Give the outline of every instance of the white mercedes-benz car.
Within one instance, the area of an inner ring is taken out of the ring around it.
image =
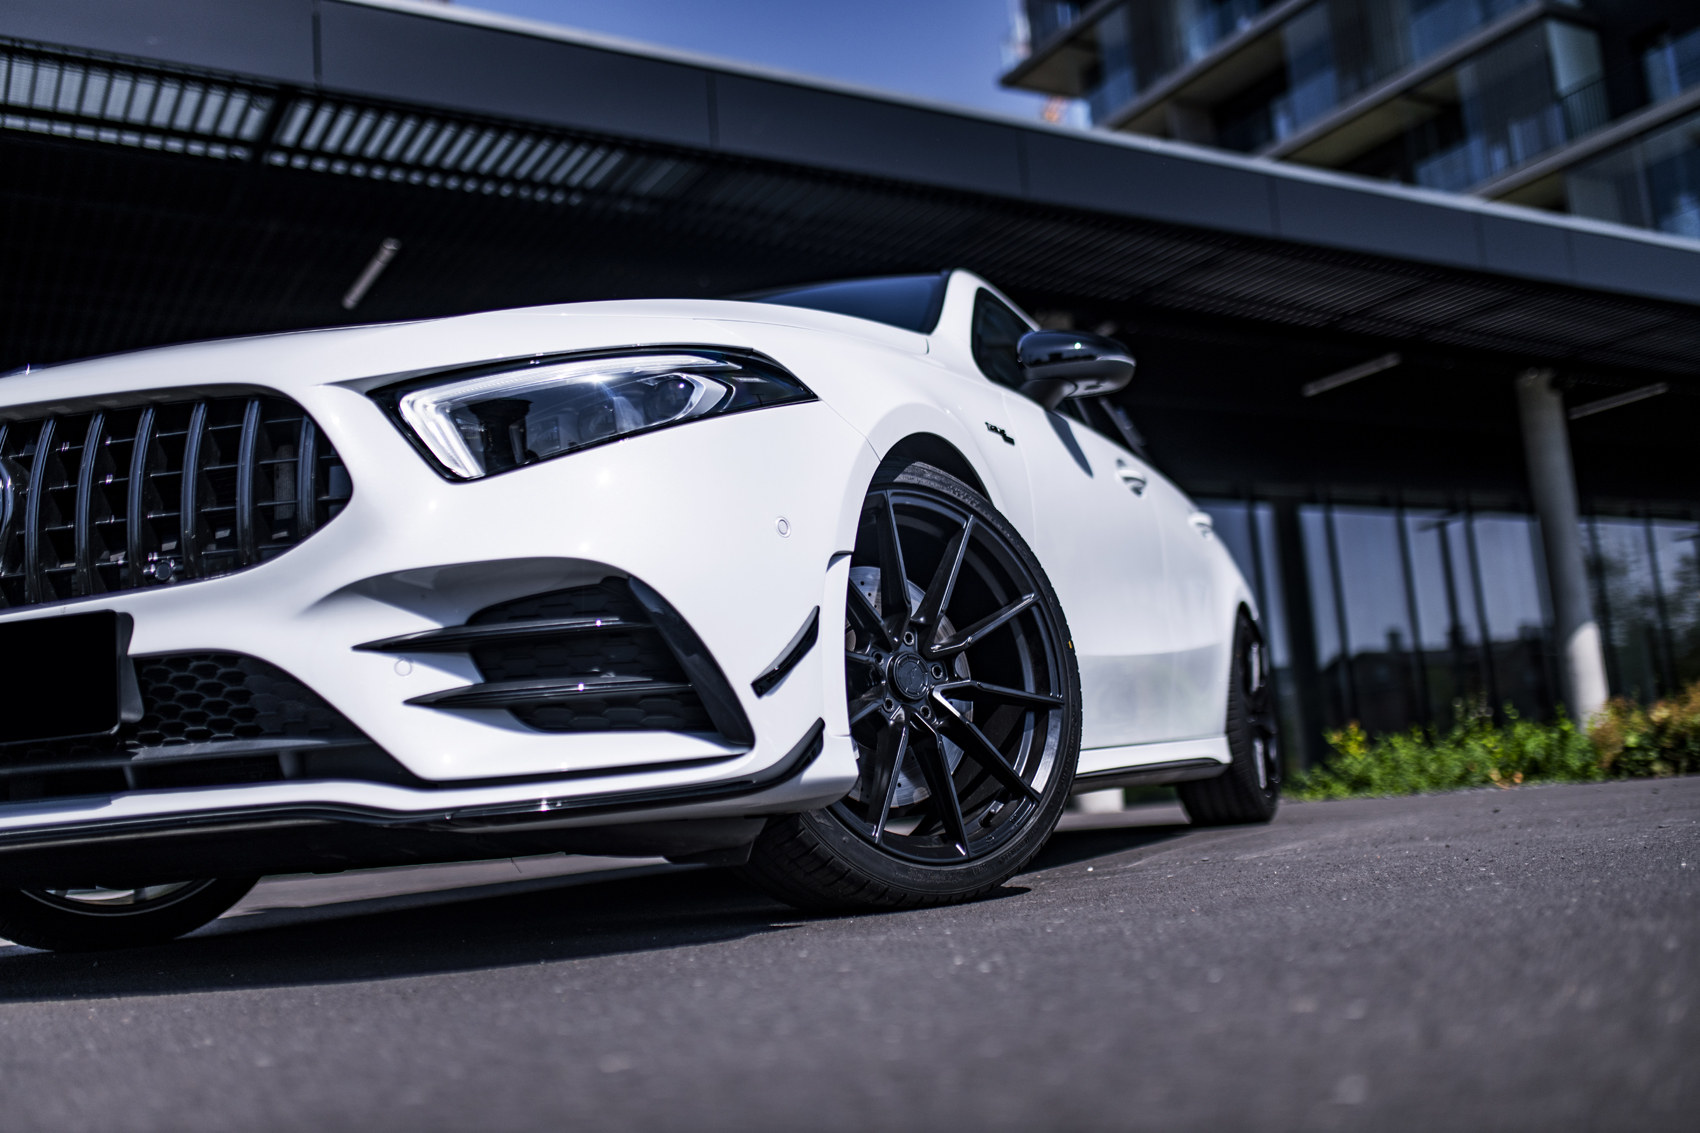
[[[1194,822],[1266,821],[1276,810],[1280,761],[1254,599],[1204,514],[1139,455],[1138,434],[1104,395],[1127,383],[1135,365],[1116,341],[1041,329],[977,276],[954,272],[812,285],[738,299],[586,303],[184,345],[13,373],[0,387],[0,937],[40,948],[103,948],[166,940],[216,918],[262,875],[576,851],[733,865],[777,897],[809,910],[890,908],[966,900],[999,886],[1041,848],[1073,791],[1174,782]]]

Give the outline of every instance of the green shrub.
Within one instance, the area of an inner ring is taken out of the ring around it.
[[[1614,698],[1594,720],[1590,735],[1603,770],[1616,777],[1656,776],[1700,772],[1700,682],[1696,682],[1674,697],[1644,707],[1626,698]]]
[[[1286,793],[1298,800],[1409,794],[1488,786],[1510,787],[1540,781],[1583,782],[1614,778],[1649,777],[1700,772],[1700,681],[1675,696],[1646,707],[1626,698],[1615,698],[1593,719],[1586,736],[1564,715],[1549,725],[1520,720],[1508,707],[1506,724],[1496,726],[1485,712],[1477,711],[1445,734],[1431,740],[1420,729],[1371,739],[1355,722],[1326,736],[1333,753],[1322,765],[1291,777]]]
[[[1326,736],[1334,754],[1322,765],[1294,776],[1285,793],[1298,799],[1323,799],[1356,796],[1399,795],[1488,786],[1509,787],[1535,781],[1592,781],[1607,775],[1592,745],[1566,717],[1549,724],[1530,723],[1509,713],[1507,724],[1497,726],[1486,716],[1476,715],[1431,741],[1420,729],[1371,739],[1356,723]]]

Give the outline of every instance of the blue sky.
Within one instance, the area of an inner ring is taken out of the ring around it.
[[[1002,90],[995,84],[1010,23],[1008,0],[569,0],[461,0],[464,5],[928,98],[1034,118],[1043,103],[1039,97]]]

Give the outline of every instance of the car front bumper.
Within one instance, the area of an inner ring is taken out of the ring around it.
[[[367,397],[340,386],[320,386],[295,394],[337,447],[356,487],[346,510],[311,538],[277,558],[226,576],[20,609],[0,621],[111,608],[134,618],[131,657],[206,652],[246,655],[281,669],[322,698],[423,785],[322,778],[0,802],[0,850],[144,835],[193,826],[330,822],[451,832],[524,826],[533,830],[756,815],[817,807],[841,796],[854,782],[855,762],[844,714],[842,657],[830,634],[766,697],[751,688],[816,606],[825,625],[841,624],[845,581],[861,491],[876,461],[865,440],[821,402],[735,415],[634,438],[476,482],[449,483],[430,470]],[[424,694],[480,683],[480,674],[466,654],[398,655],[357,650],[361,643],[459,624],[492,603],[597,582],[610,575],[638,577],[666,598],[706,644],[752,724],[754,743],[736,746],[712,735],[654,731],[547,733],[528,728],[503,708],[447,710],[405,703]]]

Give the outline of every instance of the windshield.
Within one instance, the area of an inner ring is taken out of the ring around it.
[[[743,300],[832,312],[878,322],[922,334],[930,334],[936,327],[949,278],[948,273],[893,276],[823,283],[771,290],[738,296]]]

